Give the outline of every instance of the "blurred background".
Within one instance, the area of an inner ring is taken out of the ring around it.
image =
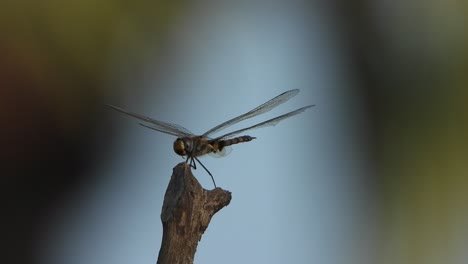
[[[468,260],[468,162],[468,34],[465,21],[468,6],[460,1],[342,1],[131,1],[7,1],[0,7],[0,71],[1,243],[3,263],[156,263],[162,236],[160,215],[164,193],[174,166],[183,160],[172,152],[173,137],[141,127],[138,122],[106,107],[111,104],[164,121],[180,124],[197,134],[244,112],[287,90],[299,88],[300,94],[275,110],[224,132],[256,123],[309,104],[317,106],[274,127],[255,130],[245,134],[257,137],[254,141],[233,146],[233,153],[222,159],[202,158],[220,186],[234,193],[231,204],[216,214],[199,244],[195,258],[196,263],[464,263]],[[211,179],[201,168],[193,172],[205,188],[212,189]]]

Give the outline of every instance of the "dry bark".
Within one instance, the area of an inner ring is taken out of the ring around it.
[[[208,226],[213,215],[221,209],[229,204],[231,199],[231,193],[218,187],[209,191],[203,188],[193,175],[189,166],[184,161],[175,167],[165,195],[164,201],[161,214],[161,218],[163,225],[163,236],[157,264],[192,264],[198,243]]]

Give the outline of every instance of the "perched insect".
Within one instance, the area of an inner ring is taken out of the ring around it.
[[[216,154],[223,153],[226,147],[235,144],[251,141],[256,138],[247,135],[236,137],[232,137],[251,129],[275,125],[282,120],[298,114],[315,105],[306,106],[279,116],[254,125],[228,133],[218,137],[210,138],[209,136],[239,122],[267,112],[290,99],[299,93],[299,89],[295,89],[283,93],[253,109],[243,114],[214,127],[203,134],[198,136],[194,134],[187,129],[179,125],[156,120],[145,116],[130,112],[116,106],[108,105],[112,108],[123,113],[146,122],[148,124],[140,123],[143,126],[157,131],[178,137],[173,144],[174,152],[183,157],[186,156],[186,163],[190,161],[189,165],[196,170],[196,161],[204,168],[211,177],[215,187],[217,186],[212,175],[208,169],[201,163],[198,157],[207,154]]]

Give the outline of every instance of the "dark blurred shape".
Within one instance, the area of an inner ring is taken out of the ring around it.
[[[465,254],[460,248],[460,242],[467,239],[465,229],[460,223],[466,222],[466,206],[460,202],[468,200],[468,170],[465,164],[468,156],[468,74],[468,36],[463,21],[468,7],[460,2],[426,1],[336,1],[337,19],[343,34],[355,77],[367,99],[367,106],[373,130],[372,143],[377,174],[377,192],[383,201],[380,205],[381,239],[379,254],[380,263],[441,263],[466,263]]]
[[[0,158],[2,162],[1,171],[1,192],[2,223],[0,232],[2,236],[2,248],[7,249],[2,255],[2,263],[35,263],[37,259],[34,252],[35,248],[46,236],[40,228],[48,221],[51,214],[65,197],[87,181],[87,173],[95,162],[99,151],[96,145],[98,115],[94,106],[76,96],[76,104],[88,104],[87,114],[83,114],[72,120],[75,125],[72,129],[60,119],[67,115],[51,98],[50,91],[59,88],[53,75],[41,66],[9,47],[0,47],[0,114]]]
[[[131,4],[103,0],[97,4],[93,1],[64,2],[44,1],[7,1],[0,11],[0,109],[1,209],[2,255],[0,259],[1,263],[38,263],[40,254],[37,250],[38,246],[47,239],[51,230],[45,230],[56,216],[60,216],[61,206],[65,206],[67,198],[85,187],[90,182],[94,169],[105,161],[105,152],[113,133],[104,117],[106,111],[104,98],[109,70],[111,55],[116,41],[124,47],[127,61],[137,61],[146,55],[148,48],[155,49],[155,41],[168,25],[167,21],[178,12],[180,3],[159,1],[149,3],[138,1]]]

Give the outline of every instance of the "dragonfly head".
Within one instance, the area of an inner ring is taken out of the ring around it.
[[[181,156],[185,156],[189,155],[192,151],[193,145],[192,139],[187,137],[183,137],[185,138],[177,138],[174,143],[173,146],[174,152],[179,155]]]

